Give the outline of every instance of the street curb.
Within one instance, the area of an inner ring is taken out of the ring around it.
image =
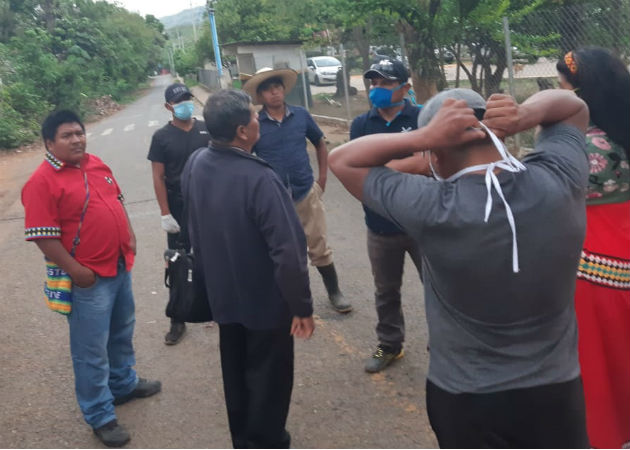
[[[321,123],[330,124],[337,126],[341,125],[347,129],[349,129],[349,120],[347,119],[329,116],[319,115],[315,114],[311,114],[314,119]]]
[[[193,98],[199,102],[202,107],[204,106],[210,94],[210,91],[202,85],[196,85],[191,88],[191,92],[192,92],[194,97]]]

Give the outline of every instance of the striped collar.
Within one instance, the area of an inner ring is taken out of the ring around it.
[[[47,151],[45,155],[45,161],[49,163],[53,168],[56,172],[62,169],[65,165],[65,163],[56,158],[53,154],[48,151]]]

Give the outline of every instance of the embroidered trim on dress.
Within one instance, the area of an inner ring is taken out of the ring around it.
[[[33,227],[25,229],[25,239],[30,240],[44,238],[57,238],[61,237],[61,227]]]
[[[45,155],[45,160],[56,170],[60,170],[64,165],[64,163],[56,158],[53,154],[47,151]]]
[[[577,277],[598,285],[615,289],[630,290],[630,260],[626,260],[610,256],[593,253],[583,248],[579,262]]]

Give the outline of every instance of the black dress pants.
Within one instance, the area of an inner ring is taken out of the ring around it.
[[[180,233],[167,233],[167,244],[169,249],[179,249],[183,248],[187,251],[190,251],[191,246],[188,234],[187,222],[187,218],[184,217],[184,203],[181,194],[177,194],[171,191],[167,191],[167,201],[169,208],[171,214],[180,226]]]
[[[586,431],[584,398],[581,376],[571,381],[529,388],[509,390],[485,394],[451,394],[427,380],[426,397],[429,420],[438,440],[440,448],[590,448]]]
[[[290,334],[290,323],[285,328],[273,330],[251,330],[239,324],[219,325],[220,333],[220,347],[223,381],[229,425],[234,448],[289,448],[291,438],[285,428],[293,385],[294,358],[293,347],[293,338]]]

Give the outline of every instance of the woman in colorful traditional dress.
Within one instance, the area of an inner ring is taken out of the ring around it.
[[[603,48],[588,47],[569,52],[557,64],[560,87],[572,90],[588,104],[592,121],[586,134],[590,173],[587,195],[587,231],[578,272],[575,302],[579,334],[579,353],[585,394],[588,432],[591,445],[597,448],[630,448],[630,169],[628,156],[630,152],[630,74],[622,61]]]

